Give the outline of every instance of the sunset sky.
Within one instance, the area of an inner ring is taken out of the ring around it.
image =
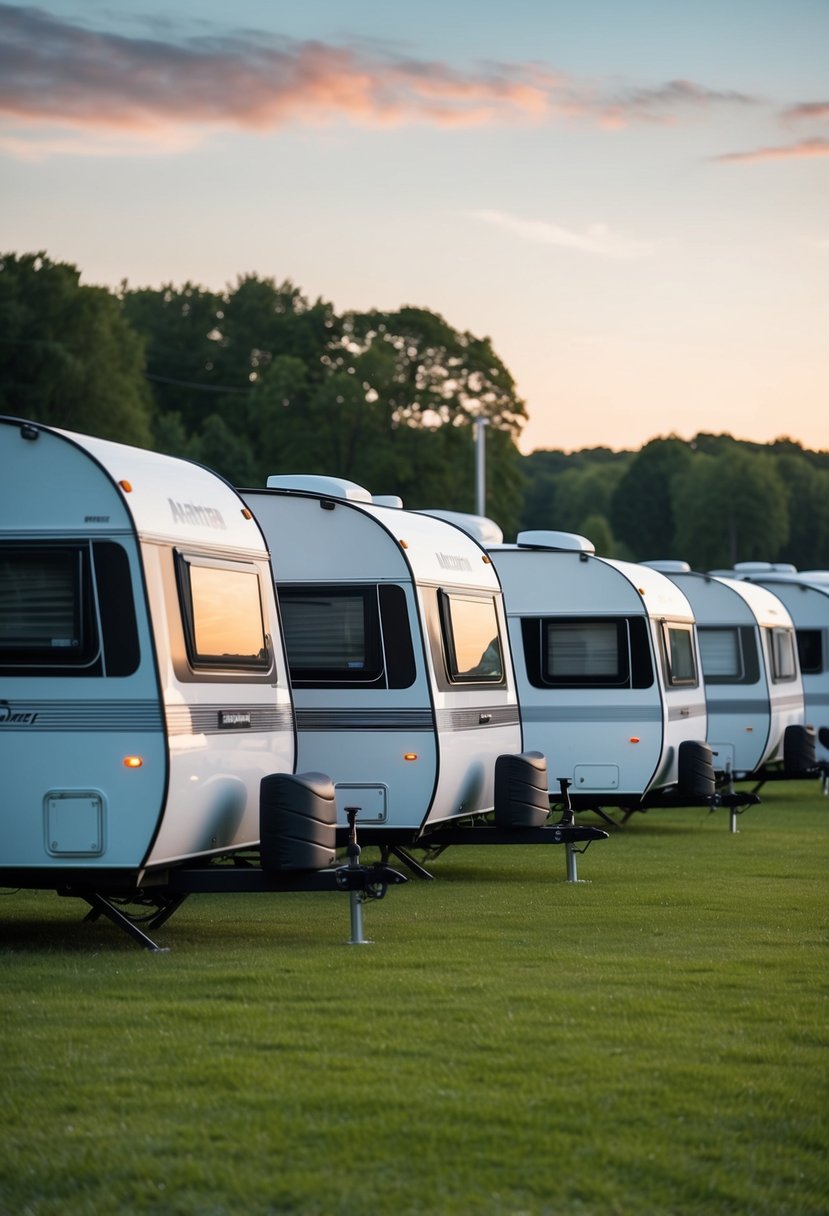
[[[829,449],[829,0],[422,0],[407,6],[379,0],[282,2],[278,0],[46,0],[40,5],[0,5],[0,252],[39,252],[79,266],[84,283],[157,287],[166,282],[222,288],[245,272],[291,280],[309,297],[329,299],[338,311],[416,305],[441,313],[455,328],[488,337],[514,376],[529,413],[521,448],[639,447],[652,436],[707,431],[763,442],[785,434],[812,448]]]

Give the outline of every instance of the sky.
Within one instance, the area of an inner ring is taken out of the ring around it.
[[[78,266],[84,283],[138,288],[189,282],[219,290],[248,273],[293,282],[309,299],[328,299],[338,312],[418,306],[439,313],[457,330],[488,338],[514,378],[528,414],[520,449],[638,448],[655,436],[725,433],[761,443],[786,435],[812,449],[829,450],[829,0],[425,0],[403,5],[384,0],[234,0],[45,0],[42,5],[0,3],[0,251],[41,252]]]

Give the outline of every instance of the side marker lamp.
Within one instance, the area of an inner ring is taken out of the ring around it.
[[[403,758],[406,761],[416,761],[418,758],[418,754],[413,752],[404,753]]]
[[[133,755],[123,757],[123,766],[129,769],[136,769],[143,766],[143,759],[141,756]]]

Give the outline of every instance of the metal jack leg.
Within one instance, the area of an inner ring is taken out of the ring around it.
[[[573,827],[574,823],[574,812],[569,794],[569,790],[572,783],[569,778],[558,778],[563,806],[561,821],[555,826]],[[577,872],[577,855],[579,851],[572,843],[567,842],[565,846],[567,873],[567,882],[579,883]]]
[[[371,944],[370,940],[365,938],[363,927],[363,892],[355,889],[349,892],[351,918],[351,935],[348,945],[360,945]],[[346,807],[345,811],[349,828],[349,839],[346,851],[350,868],[357,868],[360,864],[361,849],[357,842],[356,827],[356,819],[360,807]]]

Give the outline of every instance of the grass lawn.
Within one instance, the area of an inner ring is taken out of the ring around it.
[[[0,898],[3,1093],[0,1212],[23,1216],[148,1213],[164,1216],[389,1213],[665,1216],[704,1214],[805,1216],[829,1213],[826,930],[828,917],[829,802],[812,782],[768,785],[732,835],[726,811],[670,810],[639,815],[579,859],[580,884],[567,883],[563,849],[552,847],[451,848],[431,865],[436,882],[412,881],[364,908],[369,947],[350,947],[347,895],[193,896],[156,935],[170,953],[148,954],[105,920],[82,924],[85,906],[49,893],[13,892]]]

